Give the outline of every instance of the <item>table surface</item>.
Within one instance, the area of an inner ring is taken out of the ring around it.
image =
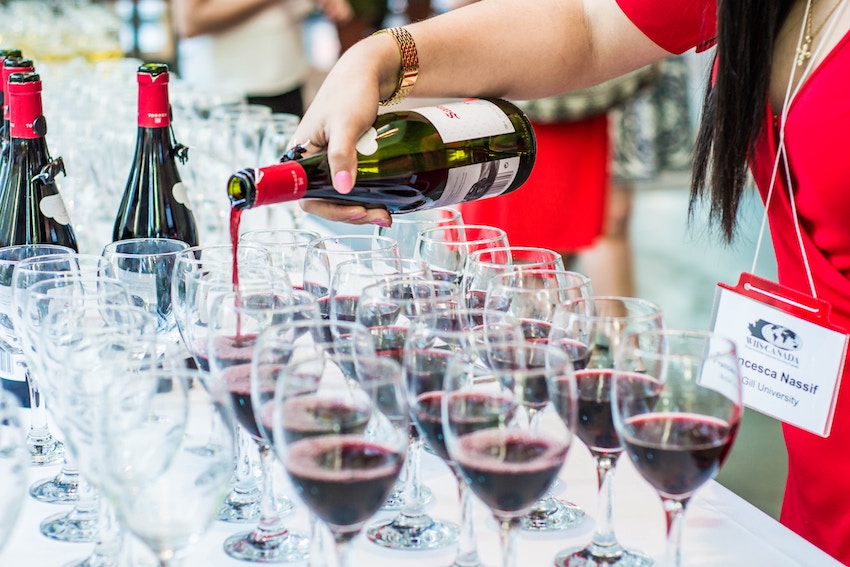
[[[688,508],[683,537],[683,565],[690,566],[750,567],[755,565],[820,567],[835,566],[839,563],[727,489],[712,480],[698,491]],[[572,449],[562,472],[557,495],[577,503],[589,513],[583,525],[566,531],[543,533],[521,532],[519,547],[520,566],[551,566],[554,555],[563,548],[584,546],[591,539],[596,502],[596,479],[593,460],[584,446],[578,442]],[[625,546],[642,550],[661,563],[665,542],[663,509],[657,494],[638,474],[625,456],[620,460],[614,484],[614,523],[618,538]],[[56,542],[40,535],[38,525],[46,516],[68,509],[67,505],[43,504],[27,498],[13,533],[0,557],[0,567],[34,566],[39,567],[60,566],[84,558],[92,550],[92,544]],[[451,565],[455,547],[423,552],[404,552],[385,550],[369,542],[361,535],[355,540],[352,564],[356,567],[413,566],[434,567]],[[455,479],[446,466],[431,454],[423,451],[422,474],[425,483],[434,493],[427,510],[436,518],[457,521],[459,514]],[[194,546],[186,558],[186,567],[243,567],[247,564],[224,555],[221,544],[227,536],[250,529],[253,525],[215,522],[201,541]],[[494,520],[479,502],[475,510],[478,550],[486,566],[500,565],[498,532]],[[305,507],[296,501],[296,507],[286,518],[288,527],[309,533]],[[30,480],[35,481],[56,474],[58,467],[30,467]],[[278,485],[280,493],[292,494],[281,473]],[[393,514],[381,513],[374,521],[389,520]],[[754,463],[753,474],[758,474],[758,463]]]

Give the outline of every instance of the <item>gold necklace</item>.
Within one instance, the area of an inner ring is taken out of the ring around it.
[[[804,38],[801,47],[796,50],[797,60],[797,66],[801,68],[812,56],[812,52],[811,48],[814,38],[822,29],[842,2],[842,0],[838,0],[830,10],[823,21],[815,31],[812,31],[813,11],[813,0],[807,0],[806,17],[806,21],[805,25],[806,29]]]

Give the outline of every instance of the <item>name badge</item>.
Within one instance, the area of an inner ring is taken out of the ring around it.
[[[846,331],[829,320],[831,307],[827,302],[748,273],[742,273],[736,287],[719,282],[715,297],[712,324],[713,331],[734,340],[737,346],[743,386],[743,402],[747,407],[823,437],[827,437],[831,429],[836,400],[843,371],[848,340]]]

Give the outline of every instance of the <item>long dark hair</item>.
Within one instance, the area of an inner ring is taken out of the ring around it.
[[[748,179],[748,164],[753,152],[754,143],[765,127],[765,110],[775,41],[781,26],[795,0],[718,0],[717,60],[715,81],[709,81],[703,106],[702,117],[695,148],[689,214],[693,215],[696,203],[704,198],[710,202],[710,223],[719,227],[726,242],[732,242],[737,224],[736,213]]]

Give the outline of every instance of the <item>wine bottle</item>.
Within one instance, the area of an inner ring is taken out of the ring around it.
[[[513,104],[500,99],[470,99],[436,106],[380,114],[373,125],[356,144],[358,159],[356,185],[349,194],[341,195],[333,189],[326,154],[302,156],[303,151],[298,146],[287,153],[280,164],[254,169],[244,169],[232,175],[228,183],[228,193],[233,209],[241,209],[303,198],[322,198],[344,203],[386,208],[391,213],[405,213],[505,194],[517,189],[530,175],[535,159],[535,140],[532,127],[526,116]]]
[[[167,65],[158,63],[148,63],[140,66],[137,71],[138,91],[138,126],[135,153],[123,196],[117,213],[113,231],[113,240],[147,237],[169,238],[183,241],[193,246],[198,244],[198,233],[196,224],[176,162],[184,163],[187,158],[187,148],[175,141],[172,127],[168,92],[169,74]]]
[[[0,106],[3,118],[0,130],[0,189],[4,186],[10,160],[10,155],[9,151],[10,143],[8,99],[5,94],[8,76],[15,72],[34,72],[32,60],[21,58],[19,50],[6,50],[0,52],[0,88]]]
[[[45,138],[47,126],[42,107],[42,84],[39,74],[32,72],[9,74],[6,93],[8,100],[10,123],[10,163],[4,185],[0,190],[0,246],[27,244],[57,244],[77,249],[76,239],[64,203],[56,186],[56,175],[65,172],[62,157],[51,158]]]

